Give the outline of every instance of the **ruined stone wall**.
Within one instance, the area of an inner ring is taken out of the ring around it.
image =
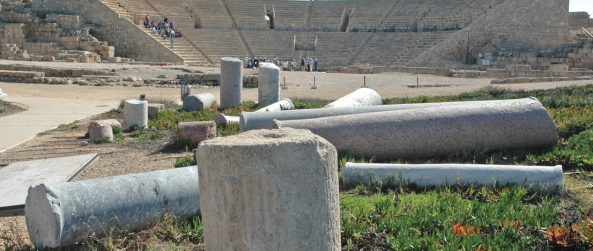
[[[61,28],[68,29],[78,29],[85,21],[83,18],[78,15],[69,15],[53,14],[49,14],[47,15],[46,16],[45,21],[49,23],[57,23]]]
[[[95,32],[91,31],[91,34],[102,40],[106,40],[115,47],[115,54],[122,57],[133,58],[140,61],[159,61],[177,63],[183,63],[183,59],[177,55],[163,44],[151,37],[134,24],[128,19],[122,18],[114,11],[98,0],[37,0],[31,3],[31,10],[37,13],[72,14],[81,15],[84,19],[102,27],[103,28]]]
[[[590,15],[586,12],[570,12],[569,15],[569,23],[571,28],[579,27],[583,27],[587,28],[592,26],[590,25],[593,25],[593,23],[590,23],[591,19],[590,20]]]
[[[0,44],[16,44],[20,46],[22,46],[25,41],[25,34],[23,28],[24,24],[20,23],[0,23]]]
[[[557,47],[570,38],[569,30],[568,5],[570,0],[509,0],[485,14],[468,26],[410,62],[407,66],[444,66],[448,64],[465,63],[468,37],[467,28],[471,28],[470,35],[470,60],[477,57],[479,53],[484,53],[488,50],[495,50],[510,48],[516,52],[533,51],[540,49]]]

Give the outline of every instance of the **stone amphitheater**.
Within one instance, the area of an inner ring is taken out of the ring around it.
[[[554,64],[568,65],[571,70],[593,70],[593,55],[591,49],[591,29],[593,21],[586,12],[568,13],[569,0],[349,0],[345,1],[209,0],[2,0],[0,32],[1,54],[2,59],[41,61],[60,60],[85,63],[102,61],[123,62],[137,61],[195,65],[218,65],[221,57],[277,57],[281,59],[319,58],[321,71],[360,71],[356,66],[370,66],[379,71],[395,67],[425,67],[474,70],[505,69],[509,65],[530,65],[532,70],[546,71]],[[174,49],[170,49],[168,43],[141,25],[146,14],[157,21],[167,17],[184,33],[184,38],[176,40]]]

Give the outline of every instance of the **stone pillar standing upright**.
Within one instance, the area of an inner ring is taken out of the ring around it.
[[[142,127],[146,127],[148,122],[148,101],[142,101],[131,99],[133,100],[125,100],[124,106],[124,110],[125,126],[124,130],[128,130],[135,126]]]
[[[242,99],[243,66],[242,60],[235,58],[225,57],[221,59],[220,91],[220,104],[219,108],[224,109],[238,107],[241,105]]]
[[[258,81],[258,102],[260,106],[267,106],[277,102],[280,100],[280,68],[273,64],[269,63],[264,63],[260,65],[258,73],[259,78]]]
[[[334,146],[324,139],[306,130],[284,129],[280,130],[255,130],[233,136],[212,139],[201,143],[196,153],[199,168],[200,192],[200,207],[203,221],[205,246],[210,250],[340,250],[340,219],[337,152]]]

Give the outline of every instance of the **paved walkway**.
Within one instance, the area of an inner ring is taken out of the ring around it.
[[[13,97],[9,96],[3,99],[4,101],[20,103],[29,106],[28,110],[24,112],[8,116],[0,117],[0,153],[5,151],[34,137],[39,133],[55,128],[61,124],[67,124],[75,120],[79,120],[89,116],[108,111],[113,108],[116,108],[119,103],[119,100],[90,100],[34,97]]]

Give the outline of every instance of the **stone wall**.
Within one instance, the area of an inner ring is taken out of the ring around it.
[[[97,30],[90,30],[91,34],[101,40],[106,40],[115,47],[115,54],[122,57],[133,58],[138,61],[150,61],[169,62],[183,64],[183,59],[177,55],[167,47],[147,34],[129,20],[121,17],[114,11],[98,0],[38,0],[31,3],[31,10],[37,13],[72,14],[81,15],[84,19],[101,27]]]
[[[530,51],[536,51],[540,49],[557,47],[570,39],[568,17],[568,6],[569,0],[509,0],[482,16],[464,29],[449,37],[445,41],[429,50],[410,62],[407,66],[442,66],[453,63],[465,63],[466,57],[468,35],[467,31],[470,27],[469,40],[470,59],[477,58],[479,53],[484,53],[489,50],[494,51],[504,48],[509,48],[517,52]]]
[[[61,28],[68,29],[78,29],[81,25],[85,23],[84,19],[78,15],[71,15],[51,14],[47,14],[45,20],[46,22],[51,23],[57,23]]]
[[[591,22],[590,15],[586,12],[570,12],[569,15],[569,23],[571,28],[582,27],[583,27],[587,28],[592,26],[593,22]]]

